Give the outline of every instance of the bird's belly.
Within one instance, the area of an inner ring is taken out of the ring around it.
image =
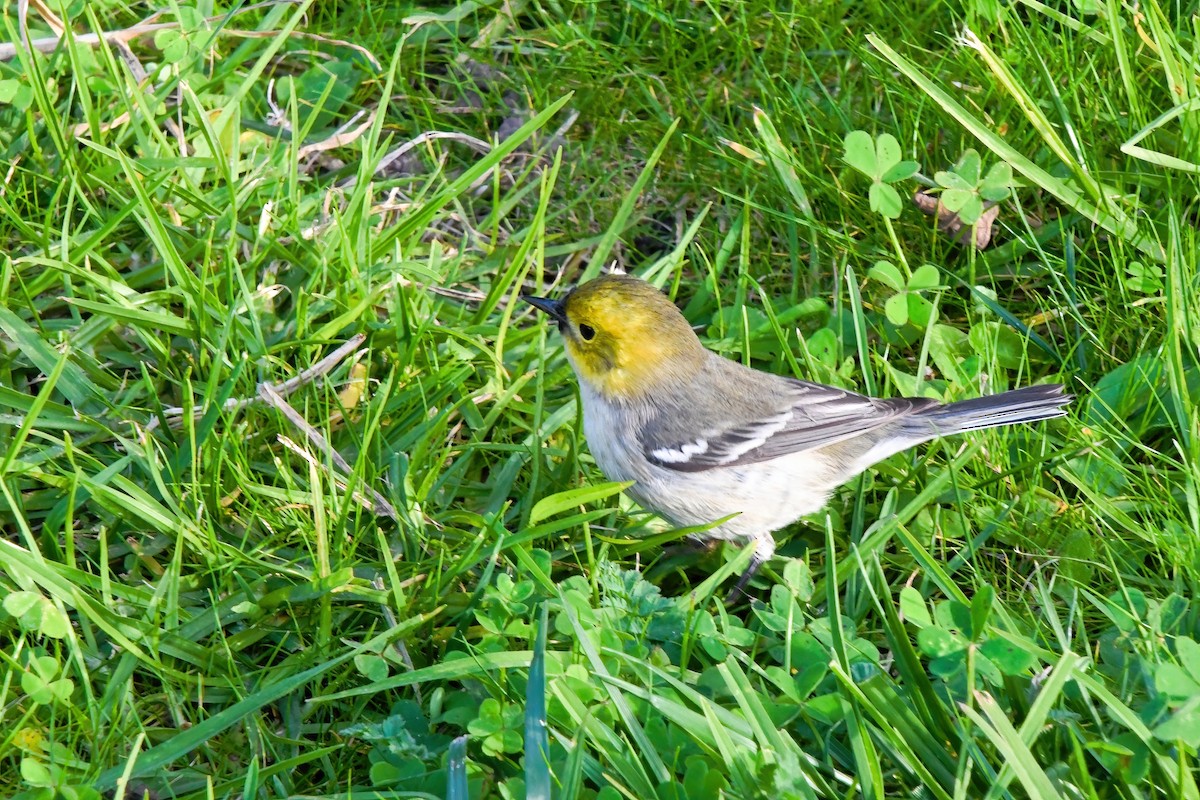
[[[804,460],[790,455],[785,465],[780,460],[731,468],[718,468],[696,473],[680,473],[653,467],[660,475],[652,497],[641,498],[646,487],[635,485],[630,491],[638,501],[681,526],[703,525],[731,515],[737,515],[705,533],[710,537],[725,539],[750,539],[782,528],[800,517],[818,510],[824,505],[833,487],[819,477],[826,471],[819,455],[810,452]]]
[[[643,507],[658,514],[679,527],[703,526],[727,517],[732,518],[704,532],[705,536],[722,539],[752,539],[783,527],[802,516],[820,510],[834,487],[820,477],[827,471],[819,455],[809,453],[803,461],[792,455],[785,466],[777,461],[730,468],[718,468],[697,472],[682,472],[651,465],[647,462],[617,457],[621,443],[612,442],[598,447],[591,445],[593,455],[606,476],[613,480],[631,480],[635,482],[626,492]],[[629,468],[634,463],[641,465],[640,469]]]
[[[609,480],[635,482],[626,492],[645,509],[655,512],[679,527],[703,526],[734,514],[730,520],[706,531],[704,535],[722,539],[748,539],[761,537],[821,508],[840,480],[833,475],[828,459],[818,450],[803,451],[766,462],[690,472],[669,469],[648,463],[630,423],[620,424],[607,404],[594,402],[585,392],[584,430],[593,458]]]

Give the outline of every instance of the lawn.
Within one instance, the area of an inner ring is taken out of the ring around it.
[[[0,795],[21,798],[175,797],[839,798],[951,800],[1153,798],[1199,800],[1200,712],[1200,286],[1200,21],[1195,3],[1007,0],[888,3],[468,1],[179,5],[50,1],[6,4],[0,59]],[[735,545],[704,551],[624,497],[596,468],[585,441],[576,385],[557,331],[519,296],[554,295],[614,267],[646,277],[673,297],[709,348],[745,364],[871,394],[960,400],[1036,383],[1063,382],[1076,397],[1065,419],[953,437],[890,458],[840,489],[825,510],[778,533],[778,554],[751,584],[749,602],[722,602],[751,551]]]

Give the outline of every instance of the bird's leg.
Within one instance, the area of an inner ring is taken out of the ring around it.
[[[739,578],[735,586],[728,595],[725,601],[727,605],[736,601],[740,595],[745,595],[749,600],[749,595],[744,591],[745,587],[763,565],[770,559],[774,552],[775,546],[773,537],[768,533],[757,538],[757,546],[745,571]]]

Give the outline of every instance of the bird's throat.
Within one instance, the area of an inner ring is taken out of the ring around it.
[[[606,352],[591,351],[570,353],[572,363],[581,380],[587,381],[596,391],[611,401],[622,403],[639,402],[655,392],[669,391],[669,387],[696,377],[707,354],[698,341],[685,343],[695,347],[682,347],[675,343],[661,339],[645,339],[635,342],[622,342],[620,347]]]

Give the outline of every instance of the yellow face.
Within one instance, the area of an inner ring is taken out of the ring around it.
[[[629,275],[606,275],[575,288],[559,303],[533,298],[534,305],[555,318],[564,337],[566,352],[579,378],[613,399],[633,399],[658,387],[663,380],[678,372],[696,370],[706,352],[684,317],[668,298],[650,284]]]

